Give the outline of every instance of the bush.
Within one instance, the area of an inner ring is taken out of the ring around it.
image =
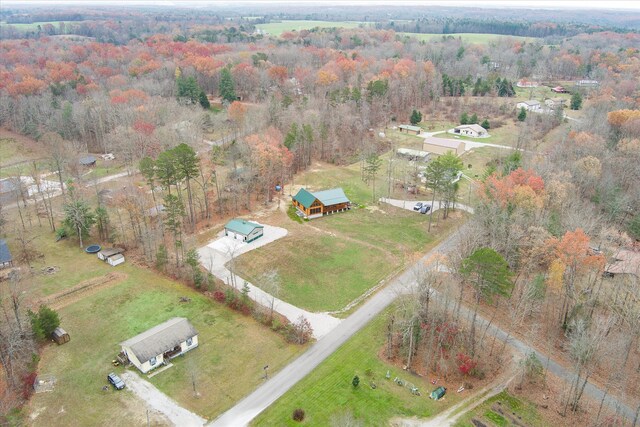
[[[302,409],[298,408],[293,411],[292,417],[294,421],[301,422],[304,420],[305,416],[305,411]]]
[[[226,298],[225,295],[225,293],[221,291],[215,291],[213,295],[214,298],[217,302],[224,303]]]
[[[288,209],[287,212],[287,216],[288,214],[289,218],[296,222],[301,223],[302,223],[302,218],[297,215],[297,211],[296,207],[291,204]]]
[[[360,380],[358,376],[357,375],[353,377],[352,382],[352,386],[355,388],[357,388],[359,384]]]

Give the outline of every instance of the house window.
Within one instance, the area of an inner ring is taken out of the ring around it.
[[[188,338],[186,341],[187,346],[191,346],[193,343],[193,338]]]
[[[156,357],[152,357],[149,362],[150,362],[150,363],[153,367],[157,362],[157,361]]]

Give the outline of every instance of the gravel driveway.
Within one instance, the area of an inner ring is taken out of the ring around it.
[[[167,417],[175,426],[186,427],[202,427],[207,420],[181,407],[178,404],[136,373],[132,371],[126,371],[120,376],[125,382],[128,389],[145,402],[151,408]]]

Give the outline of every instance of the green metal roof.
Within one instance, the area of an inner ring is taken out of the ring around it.
[[[262,225],[248,221],[240,219],[232,219],[225,225],[225,229],[231,230],[232,231],[243,235],[247,235],[251,233],[255,228],[264,228]]]
[[[295,200],[301,204],[306,208],[309,208],[316,198],[313,194],[302,188],[298,192],[294,197],[294,201]]]
[[[341,188],[335,188],[333,189],[325,190],[312,193],[304,189],[300,189],[298,193],[294,196],[294,200],[296,200],[306,208],[309,208],[317,198],[324,206],[329,206],[341,203],[348,203],[350,202]]]
[[[349,203],[349,200],[346,196],[342,188],[335,188],[318,192],[312,193],[323,205],[328,206],[337,204],[342,203]]]
[[[422,128],[417,126],[407,125],[400,125],[399,128],[402,129],[406,129],[411,131],[420,132],[422,131]]]

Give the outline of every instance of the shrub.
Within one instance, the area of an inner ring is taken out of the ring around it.
[[[294,421],[301,422],[304,420],[305,416],[305,412],[303,409],[299,408],[293,411],[292,417]]]
[[[359,384],[360,380],[358,376],[357,375],[353,377],[352,382],[352,386],[355,388],[357,388]]]
[[[289,218],[296,222],[301,223],[303,222],[301,216],[300,218],[297,214],[297,210],[293,204],[291,204],[288,209],[287,212],[287,216],[288,214]]]
[[[225,293],[221,291],[215,291],[213,295],[215,300],[218,302],[223,303],[225,302],[226,296],[225,298]]]

